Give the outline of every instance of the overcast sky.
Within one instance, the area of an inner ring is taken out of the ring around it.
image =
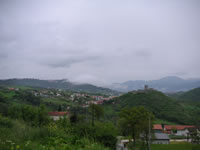
[[[109,84],[115,82],[119,82],[142,79],[146,80],[157,79],[166,76],[178,76],[184,78],[200,78],[200,0],[96,0],[0,0],[0,79],[15,78],[66,79],[77,82],[86,82],[101,85]]]

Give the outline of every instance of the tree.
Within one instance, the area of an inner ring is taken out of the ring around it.
[[[173,134],[177,133],[177,130],[174,126],[172,129]]]
[[[153,120],[154,117],[152,113],[147,110],[143,107],[135,107],[131,108],[126,108],[121,110],[120,115],[119,125],[123,134],[127,136],[131,136],[133,140],[133,148],[136,144],[136,140],[138,139],[142,139],[144,145],[146,142],[146,146],[148,150],[149,148],[149,132],[149,122],[150,124],[150,128],[152,128],[152,121],[150,122],[148,121]]]
[[[95,119],[99,120],[101,116],[102,117],[104,114],[103,108],[99,105],[94,104],[90,104],[89,107],[89,114],[90,112],[92,122],[92,126],[94,126],[94,121]]]
[[[0,103],[2,103],[6,102],[6,98],[0,93]]]
[[[93,138],[94,138],[99,142],[103,144],[105,145],[103,146],[109,147],[114,150],[115,148],[116,150],[116,146],[117,138],[116,140],[117,134],[117,130],[113,123],[111,122],[98,122],[97,124],[96,122],[94,129],[95,127],[95,132],[92,134]]]
[[[70,123],[72,124],[76,124],[78,122],[78,118],[76,113],[73,113],[70,117]]]
[[[34,105],[39,106],[41,101],[40,97],[34,95],[30,92],[25,91],[21,92],[17,92],[15,96],[12,98],[15,98],[21,100],[25,102],[27,102]]]
[[[40,106],[38,110],[38,126],[40,127],[47,124],[49,120],[47,111],[44,105],[40,105]]]
[[[59,105],[58,110],[58,112],[61,112],[62,111],[62,107],[63,106]]]

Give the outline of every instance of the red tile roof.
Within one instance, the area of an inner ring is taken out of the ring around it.
[[[61,116],[68,115],[70,113],[68,112],[48,112],[48,115],[53,116]]]
[[[162,130],[162,125],[160,124],[154,124],[153,126],[153,130]]]
[[[96,104],[103,104],[104,100],[100,100],[96,102],[98,103]]]
[[[189,125],[166,125],[163,127],[167,130],[170,130],[174,128],[178,130],[185,130],[187,128],[195,128],[195,126]]]

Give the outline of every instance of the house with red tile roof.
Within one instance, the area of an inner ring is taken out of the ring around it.
[[[16,89],[14,88],[8,88],[9,90],[14,91]]]
[[[104,100],[99,100],[98,99],[97,104],[103,104]]]
[[[168,134],[172,134],[180,136],[187,136],[189,132],[188,128],[189,129],[194,128],[196,127],[192,125],[165,125],[164,128],[164,132]]]
[[[103,104],[104,100],[100,100],[96,101],[90,101],[87,103],[92,104]]]
[[[68,117],[69,116],[69,112],[59,112],[55,111],[57,112],[48,112],[48,114],[50,117],[51,118],[56,121],[57,120],[62,119],[60,118]]]
[[[153,128],[154,133],[163,133],[163,129],[161,124],[155,124],[154,123]]]

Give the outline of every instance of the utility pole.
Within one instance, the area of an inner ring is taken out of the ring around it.
[[[151,124],[150,115],[149,118],[149,137],[148,146],[148,150],[151,150],[150,146],[151,136]]]
[[[92,126],[94,126],[94,104],[92,104]]]

